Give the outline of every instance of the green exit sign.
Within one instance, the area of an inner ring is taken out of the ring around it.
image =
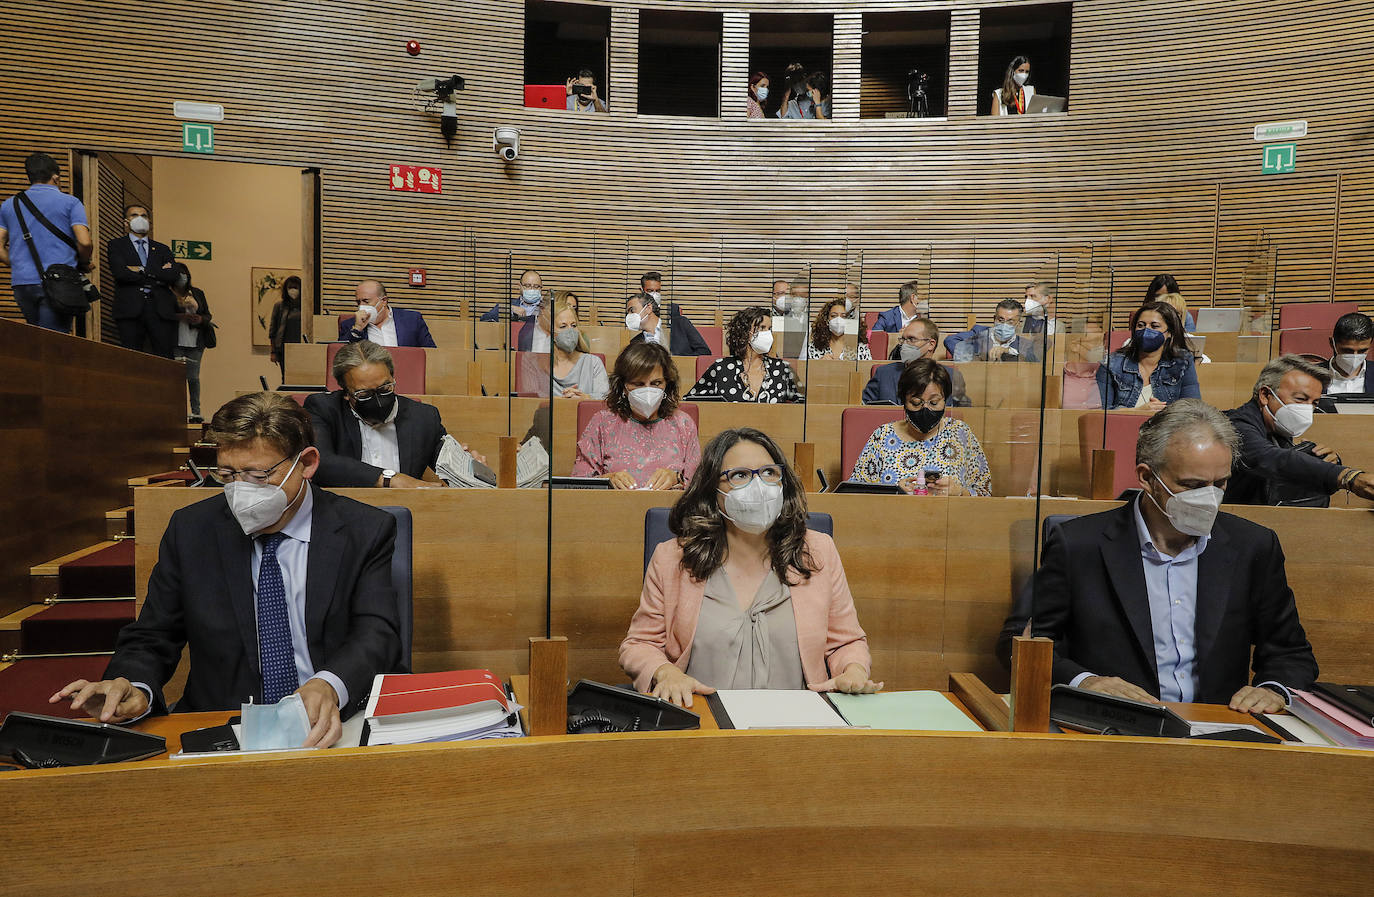
[[[1292,143],[1274,144],[1264,147],[1263,162],[1263,173],[1270,174],[1293,172],[1296,168],[1296,144]]]
[[[171,243],[174,256],[177,259],[209,261],[212,257],[212,244],[208,241],[182,240],[173,240]]]
[[[183,152],[210,154],[214,153],[214,128],[212,124],[194,123],[184,123],[183,128]]]

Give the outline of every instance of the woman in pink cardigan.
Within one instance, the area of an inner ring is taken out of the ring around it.
[[[695,694],[710,694],[717,688],[769,688],[872,693],[883,686],[870,680],[871,658],[837,550],[830,536],[808,530],[805,500],[799,481],[773,439],[756,429],[742,428],[723,431],[705,448],[695,477],[670,513],[670,526],[679,537],[659,545],[649,564],[639,605],[619,653],[619,661],[639,690],[689,707]]]

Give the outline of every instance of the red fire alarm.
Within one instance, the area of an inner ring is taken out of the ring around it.
[[[421,47],[418,41],[412,39],[406,42],[406,50],[409,55],[416,56],[421,52]]]
[[[426,269],[420,268],[414,268],[408,270],[408,281],[410,286],[415,287],[425,287],[427,280]]]

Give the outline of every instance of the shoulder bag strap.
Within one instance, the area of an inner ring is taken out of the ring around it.
[[[25,242],[33,259],[38,274],[41,278],[45,270],[28,227],[20,201],[27,198],[21,193],[16,195],[15,212]]]
[[[22,202],[32,215],[52,233],[79,255],[79,248],[74,238],[69,234],[64,232],[58,228],[42,213],[25,193],[17,193],[17,199]]]

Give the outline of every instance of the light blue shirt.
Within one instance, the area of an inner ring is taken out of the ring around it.
[[[88,225],[86,213],[80,201],[75,197],[60,191],[56,186],[45,184],[34,184],[25,191],[26,195],[53,225],[67,234],[71,234],[73,225]],[[15,210],[17,199],[12,197],[0,204],[0,228],[6,230],[10,257],[12,285],[41,284],[41,271],[34,265],[33,256],[24,240]],[[25,220],[39,256],[45,267],[57,264],[76,265],[77,253],[55,235],[30,212],[24,209]]]
[[[288,525],[280,532],[287,537],[277,547],[277,559],[280,566],[286,594],[287,611],[298,681],[302,684],[312,678],[320,678],[332,686],[338,695],[340,709],[348,704],[348,691],[340,678],[328,671],[315,671],[309,654],[306,625],[306,578],[313,519],[313,496],[308,483],[300,487],[306,490],[302,503]],[[252,552],[252,575],[254,586],[255,616],[257,611],[257,587],[262,556],[261,541],[254,538]]]
[[[1173,558],[1164,554],[1154,544],[1138,504],[1145,499],[1142,495],[1133,507],[1148,597],[1161,700],[1192,703],[1197,690],[1196,637],[1195,633],[1199,558],[1206,549],[1211,535],[1202,536]]]

